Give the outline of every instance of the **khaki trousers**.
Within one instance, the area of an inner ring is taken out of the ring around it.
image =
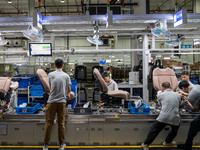
[[[52,128],[55,117],[56,113],[57,114],[58,122],[58,134],[59,144],[60,144],[64,143],[65,135],[65,117],[66,107],[66,103],[48,103],[46,107],[46,116],[45,129],[44,140],[44,144],[47,145],[49,144]]]

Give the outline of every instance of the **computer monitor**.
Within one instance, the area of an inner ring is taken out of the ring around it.
[[[52,44],[50,43],[29,43],[29,52],[30,56],[52,56]]]

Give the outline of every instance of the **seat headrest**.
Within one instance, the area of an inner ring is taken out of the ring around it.
[[[86,67],[82,65],[78,65],[80,66],[76,66],[75,69],[75,75],[74,75],[76,80],[79,81],[86,81],[87,79],[87,67]]]
[[[100,73],[98,69],[94,68],[94,72],[93,70],[95,78],[98,80],[102,88],[102,91],[107,93],[108,92],[108,88],[105,82]]]
[[[156,68],[153,70],[153,85],[154,87],[157,91],[162,90],[162,83],[167,82],[169,82],[171,86],[171,89],[175,91],[177,89],[178,85],[178,81],[174,71],[172,69],[168,68],[164,69]]]
[[[0,92],[3,93],[7,93],[10,88],[11,82],[11,80],[7,77],[0,77]]]
[[[50,91],[50,86],[48,76],[46,72],[42,69],[37,69],[36,74],[38,77],[40,81],[43,88],[43,91],[49,93]]]

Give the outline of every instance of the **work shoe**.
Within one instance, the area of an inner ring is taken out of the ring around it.
[[[48,145],[43,145],[43,150],[48,150]]]
[[[182,144],[181,144],[177,145],[178,150],[179,149],[186,150],[194,150],[192,148],[188,148],[184,146],[186,145]]]
[[[164,146],[174,146],[178,144],[174,141],[170,142],[172,143],[167,143],[165,140],[163,143]]]
[[[148,145],[147,145],[143,143],[142,142],[141,146],[143,149],[144,150],[149,150]]]
[[[66,144],[64,143],[60,145],[59,150],[64,150],[66,146]]]

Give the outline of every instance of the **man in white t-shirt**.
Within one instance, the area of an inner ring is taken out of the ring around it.
[[[108,88],[108,91],[113,91],[118,90],[118,86],[116,82],[114,80],[110,79],[109,74],[107,72],[103,72],[102,75],[102,77],[107,84]]]

